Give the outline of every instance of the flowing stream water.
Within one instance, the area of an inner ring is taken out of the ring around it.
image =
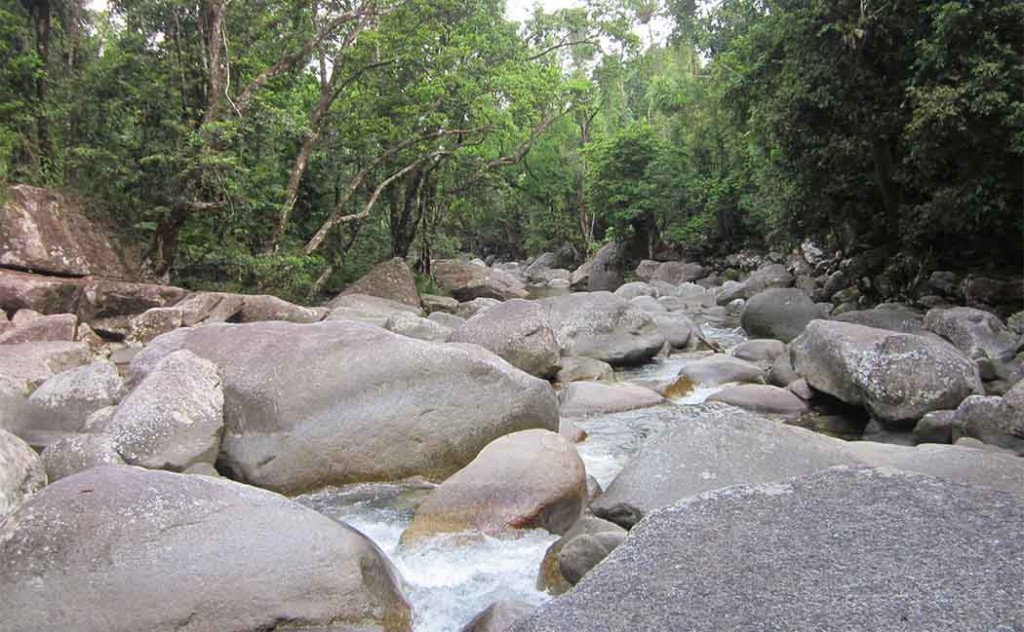
[[[559,537],[540,530],[523,531],[510,538],[435,538],[411,550],[398,545],[402,531],[410,524],[417,504],[434,486],[427,482],[411,481],[396,483],[379,483],[327,488],[297,497],[297,501],[364,533],[387,555],[403,577],[405,592],[413,608],[415,632],[458,632],[478,613],[497,600],[514,599],[538,605],[552,598],[536,588],[538,572],[545,551]],[[646,440],[661,430],[671,417],[663,413],[666,407],[696,405],[718,389],[698,389],[659,408],[593,416],[575,423],[589,435],[577,448],[589,474],[605,489]],[[644,366],[618,372],[619,381],[639,383],[671,379],[690,357],[663,357]],[[731,347],[744,339],[740,330],[714,327],[702,325],[706,337],[724,347]]]

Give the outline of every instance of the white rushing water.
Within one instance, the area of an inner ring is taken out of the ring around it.
[[[478,613],[496,600],[515,599],[539,605],[551,597],[535,588],[543,553],[558,537],[541,530],[524,531],[516,537],[504,539],[484,537],[463,538],[434,538],[413,550],[399,546],[400,533],[411,523],[415,505],[432,486],[415,483],[366,484],[337,488],[328,488],[295,498],[300,502],[330,517],[352,526],[374,541],[394,564],[404,581],[405,593],[413,608],[415,632],[457,632]]]

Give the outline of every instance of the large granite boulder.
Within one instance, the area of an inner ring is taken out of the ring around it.
[[[717,304],[726,305],[737,299],[748,299],[770,288],[785,288],[794,286],[795,279],[788,271],[784,265],[778,264],[769,264],[753,272],[745,282],[734,284],[725,284],[716,296]]]
[[[805,401],[789,390],[772,385],[750,384],[741,384],[725,388],[709,396],[706,401],[720,402],[762,414],[797,415],[805,413],[810,410]]]
[[[385,329],[401,335],[422,340],[441,342],[447,342],[452,335],[453,329],[438,322],[434,319],[424,318],[408,312],[397,312],[388,318],[385,324]]]
[[[560,365],[560,345],[555,333],[546,320],[544,311],[538,303],[524,300],[511,300],[475,315],[453,332],[450,341],[479,345],[495,353],[516,367],[532,375],[544,378],[552,377]]]
[[[899,303],[887,303],[868,310],[853,310],[838,315],[834,318],[840,321],[857,324],[869,327],[904,333],[919,334],[924,332],[923,315],[915,309]]]
[[[949,344],[928,337],[880,330],[844,322],[816,320],[808,324],[803,334],[791,343],[790,348],[794,368],[814,389],[824,392],[850,404],[863,406],[881,422],[912,427],[915,421],[930,411],[954,408],[968,396],[982,390],[976,366]]]
[[[39,455],[24,441],[7,431],[0,429],[0,526],[8,515],[14,511],[27,499],[44,487],[47,483],[47,476]]]
[[[73,342],[33,342],[14,345],[0,345],[0,428],[13,429],[22,423],[21,416],[25,401],[33,390],[55,375],[64,371],[91,362],[92,353],[87,343]]]
[[[572,444],[556,433],[544,430],[527,430],[504,436],[488,444],[472,462],[439,485],[419,506],[411,523],[402,535],[402,543],[410,543],[430,536],[471,531],[493,536],[505,534],[514,529],[542,528],[554,533],[565,533],[580,516],[586,496],[586,474],[584,465]]]
[[[297,305],[271,295],[244,295],[242,307],[238,314],[238,322],[247,323],[269,321],[284,321],[296,323],[313,323],[324,319],[329,310],[321,308],[311,308]]]
[[[23,185],[13,185],[8,188],[0,209],[0,266],[64,276],[87,276],[94,275],[112,278],[129,278],[136,275],[125,264],[118,254],[120,250],[106,230],[86,217],[80,205],[74,200],[53,190]]]
[[[651,282],[660,281],[664,282],[677,286],[695,281],[705,276],[707,272],[701,264],[697,263],[677,261],[669,261],[661,264],[651,276]]]
[[[1024,510],[1019,496],[888,470],[838,468],[786,481],[726,488],[682,501],[650,516],[570,593],[551,602],[511,628],[511,632],[674,630],[714,631],[721,630],[963,630],[968,631],[1016,630],[1023,621],[1017,592],[1006,587],[1024,584],[1024,539],[1020,531]]]
[[[32,443],[45,444],[65,434],[81,432],[89,416],[100,409],[118,404],[126,388],[114,364],[107,362],[96,362],[59,373],[45,382],[28,397],[21,414],[10,429]]]
[[[371,324],[381,327],[385,327],[388,320],[393,316],[400,313],[407,313],[417,316],[422,316],[423,312],[420,308],[384,298],[353,293],[340,295],[327,304],[329,312],[324,320],[349,320]]]
[[[364,276],[344,290],[341,294],[360,294],[380,297],[416,307],[420,307],[420,298],[413,273],[403,259],[397,257],[377,264]]]
[[[621,246],[615,242],[611,242],[602,247],[595,255],[590,266],[587,284],[588,291],[593,292],[606,291],[613,292],[623,283],[623,259]],[[572,275],[569,282],[573,281]]]
[[[986,311],[967,307],[934,308],[927,313],[924,319],[924,328],[948,340],[972,360],[988,363],[996,375],[1004,377],[1009,375],[1008,364],[1012,363],[1022,344],[1021,338],[1010,331],[996,315]]]
[[[224,394],[216,366],[187,350],[181,350],[169,354],[158,362],[152,370],[121,403],[104,431],[113,437],[115,447],[127,463],[153,469],[184,470],[199,463],[214,464],[218,455],[224,424]]]
[[[620,286],[613,292],[617,296],[629,300],[642,296],[648,296],[654,298],[660,297],[660,292],[654,287],[647,283],[641,282],[631,282]]]
[[[590,277],[593,267],[593,261],[589,260],[582,264],[571,273],[570,278],[570,288],[574,291],[586,291],[589,287]]]
[[[907,472],[931,476],[957,483],[980,486],[1024,496],[1024,460],[1008,452],[980,447],[970,447],[962,445],[925,444],[912,447],[869,441],[851,441],[844,445],[850,455],[865,465],[898,469]]]
[[[787,343],[797,337],[811,320],[825,318],[826,314],[822,308],[816,304],[801,290],[794,288],[772,288],[754,295],[747,301],[741,316],[741,325],[751,337],[775,339]]]
[[[439,285],[450,292],[452,296],[461,302],[469,301],[478,298],[490,298],[503,301],[515,298],[526,298],[527,294],[522,283],[510,274],[474,264],[456,260],[438,260],[433,265],[433,274]]]
[[[952,441],[963,437],[969,437],[1008,449],[1024,456],[1024,407],[1017,402],[1012,395],[1001,397],[991,397],[976,395],[964,399],[957,408],[952,418]]]
[[[659,331],[651,315],[636,307],[629,302],[608,292],[590,292],[551,297],[539,301],[546,320],[557,336],[564,355],[586,356],[606,362],[614,366],[643,363],[658,353],[665,344],[665,339]]]
[[[104,465],[60,480],[29,500],[0,527],[0,591],[4,596],[3,629],[36,631],[95,630],[118,632],[189,630],[197,631],[296,629],[408,632],[411,616],[395,571],[376,546],[357,531],[277,495],[221,479]]]
[[[531,428],[557,429],[557,401],[551,385],[516,369],[490,352],[472,345],[430,343],[401,336],[370,325],[346,321],[329,321],[308,325],[274,322],[239,325],[215,325],[179,330],[158,338],[132,362],[131,379],[135,384],[165,355],[182,347],[217,364],[225,389],[225,426],[221,463],[242,480],[280,491],[299,492],[329,484],[401,479],[416,475],[441,480],[470,462],[485,445],[505,434]]]
[[[67,436],[48,445],[40,455],[48,479],[51,483],[71,475],[102,465],[126,465],[118,451],[113,438],[105,434],[77,434]]]
[[[715,355],[687,362],[681,368],[678,375],[692,386],[716,386],[729,383],[764,383],[765,372],[757,365],[733,356],[722,354]]]
[[[643,515],[684,498],[732,485],[766,483],[804,474],[836,465],[858,463],[845,449],[844,442],[800,428],[781,424],[731,406],[710,404],[680,412],[677,419],[663,433],[651,438],[590,508],[594,514],[616,522],[614,515],[629,507],[634,515]]]

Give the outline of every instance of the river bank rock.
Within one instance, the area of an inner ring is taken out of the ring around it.
[[[441,534],[473,531],[493,536],[504,534],[516,529],[543,528],[553,533],[565,533],[580,516],[586,496],[586,472],[582,461],[572,445],[556,433],[544,430],[527,430],[506,435],[488,444],[472,462],[443,482],[420,504],[410,525],[402,534],[402,543],[412,543],[423,538]]]
[[[409,312],[396,312],[387,319],[384,328],[395,333],[409,337],[427,341],[442,342],[448,341],[453,333],[453,329],[442,324],[436,320],[421,317]]]
[[[679,286],[685,283],[691,283],[707,275],[705,267],[698,263],[678,261],[668,261],[659,265],[651,276],[651,282],[659,281],[671,284],[675,286]]]
[[[1019,405],[1009,392],[1007,397],[994,397],[975,395],[968,397],[961,403],[952,416],[952,438],[954,442],[962,437],[971,437],[985,443],[1002,447],[1024,456],[1024,406]],[[1015,389],[1024,391],[1024,385],[1018,385]]]
[[[727,305],[737,299],[748,299],[769,288],[785,288],[793,286],[795,279],[787,270],[785,266],[780,264],[770,264],[756,270],[743,283],[724,283],[716,298],[718,305]]]
[[[350,294],[360,294],[380,297],[409,305],[415,307],[420,307],[421,299],[418,292],[414,275],[403,259],[398,257],[376,264],[370,271],[343,291],[341,295]]]
[[[6,430],[0,429],[0,526],[9,514],[13,512],[27,499],[44,487],[47,483],[47,476],[39,455],[24,441]]]
[[[421,295],[421,305],[428,315],[439,312],[454,315],[459,306],[459,301],[451,297],[427,294]]]
[[[521,300],[510,300],[472,317],[452,333],[451,341],[478,345],[488,349],[518,368],[534,376],[545,378],[553,376],[560,366],[560,345],[553,330],[548,324],[542,307],[536,302]]]
[[[420,308],[388,299],[361,294],[352,293],[340,295],[332,300],[325,306],[330,310],[324,320],[331,321],[342,321],[346,320],[371,324],[383,328],[391,317],[399,313],[407,313],[417,316],[422,316],[423,312]]]
[[[102,465],[126,465],[118,452],[113,438],[105,434],[77,434],[60,439],[47,446],[40,454],[49,482],[54,482],[62,478]]]
[[[678,375],[692,386],[716,386],[728,383],[764,383],[764,371],[755,364],[735,357],[723,354],[716,354],[711,356],[688,362],[681,368]]]
[[[600,381],[609,380],[614,377],[614,369],[607,363],[587,357],[572,356],[561,358],[561,366],[556,375],[556,381],[562,384],[579,381]]]
[[[620,526],[616,524],[591,515],[583,515],[575,524],[547,549],[541,563],[538,576],[537,589],[546,591],[554,595],[562,594],[569,590],[576,582],[571,583],[563,576],[559,561],[559,555],[565,545],[570,541],[582,535],[593,535],[605,533],[613,533],[624,537],[627,532]]]
[[[0,345],[0,428],[15,429],[22,423],[22,408],[31,392],[47,380],[64,371],[90,362],[93,356],[88,344],[77,342],[33,342],[14,345]]]
[[[848,311],[835,317],[836,320],[881,329],[902,333],[921,334],[925,331],[922,313],[908,306],[897,303],[886,303],[867,310],[858,310]]]
[[[623,259],[622,246],[615,242],[610,242],[601,248],[595,255],[590,265],[587,282],[587,290],[591,292],[600,292],[604,291],[613,292],[623,283]],[[575,276],[570,276],[570,285],[575,285]]]
[[[124,394],[125,385],[115,366],[108,362],[96,362],[62,372],[47,380],[28,397],[16,422],[10,429],[32,443],[42,446],[63,435],[81,432],[90,415],[103,408],[116,405]]]
[[[13,185],[7,188],[0,214],[0,266],[50,274],[81,277],[95,275],[118,279],[133,278],[135,274],[118,255],[121,248],[113,242],[108,231],[86,217],[80,204],[75,200],[54,190],[22,185]]]
[[[543,310],[544,318],[555,333],[563,350],[563,355],[587,356],[615,366],[643,363],[658,353],[665,344],[665,338],[658,332],[657,327],[651,316],[627,301],[608,292],[590,292],[551,297],[538,301]]]
[[[433,274],[440,286],[451,293],[453,297],[461,302],[465,302],[478,298],[490,298],[502,301],[518,298],[527,298],[523,283],[514,277],[501,271],[456,260],[439,260],[433,264]]]
[[[888,470],[839,468],[781,482],[728,488],[695,497],[649,516],[629,537],[570,593],[544,605],[510,632],[673,630],[779,629],[784,630],[843,630],[852,628],[878,630],[1010,630],[1020,626],[1021,614],[1016,594],[1004,588],[1024,582],[1024,572],[1016,561],[1024,555],[1024,542],[1019,529],[1024,513],[1019,496]]]
[[[846,453],[843,442],[811,431],[781,424],[731,406],[708,404],[692,410],[682,410],[675,421],[664,432],[649,440],[591,507],[593,514],[620,523],[613,516],[628,508],[639,517],[684,498],[732,485],[766,483],[813,472],[836,465],[857,463],[856,459]]]
[[[778,357],[788,353],[785,344],[778,340],[770,339],[755,339],[743,342],[735,346],[729,351],[729,355],[756,365],[764,371],[769,371]]]
[[[996,315],[983,310],[966,307],[934,308],[925,315],[924,328],[948,340],[968,357],[979,363],[983,373],[987,370],[991,372],[991,377],[1010,377],[1015,367],[1010,366],[1022,344],[1021,338],[1010,331]]]
[[[188,629],[198,631],[271,629],[289,621],[320,629],[408,632],[411,616],[394,569],[373,544],[358,532],[275,494],[220,479],[143,470],[131,467],[103,466],[59,480],[28,501],[0,527],[0,586],[5,602],[3,629],[36,631],[93,630],[123,631]],[[63,607],[53,608],[53,595],[60,594]],[[301,538],[280,536],[301,533]]]
[[[826,314],[822,308],[814,303],[802,290],[794,288],[773,288],[758,293],[749,298],[743,310],[740,321],[742,326],[751,337],[775,339],[787,343],[797,337],[811,320],[825,318]]]
[[[642,386],[631,384],[614,384],[584,381],[577,381],[566,385],[560,393],[560,415],[574,417],[598,414],[620,412],[659,405],[665,403],[665,399],[656,392]]]
[[[404,479],[413,476],[442,479],[469,463],[485,445],[502,435],[531,428],[558,429],[557,400],[550,385],[515,368],[488,351],[472,345],[438,344],[407,338],[370,325],[345,321],[329,321],[308,325],[274,322],[239,325],[212,325],[174,332],[159,338],[132,362],[131,375],[135,383],[150,370],[156,360],[182,347],[216,364],[223,380],[225,424],[221,463],[239,479],[272,489],[296,493],[330,484]]]
[[[196,464],[205,463],[212,466],[218,456],[224,425],[224,393],[216,365],[186,350],[179,350],[162,358],[132,392],[121,403],[103,431],[111,436],[118,452],[127,463],[153,469],[183,471]]]
[[[954,408],[969,395],[981,392],[981,385],[975,365],[950,345],[927,337],[886,331],[843,322],[816,320],[809,323],[803,334],[791,343],[790,349],[794,368],[815,389],[829,394],[849,404],[863,406],[878,420],[886,423],[910,427],[923,415],[934,410]]]
[[[706,401],[721,402],[754,412],[765,414],[792,415],[797,415],[810,411],[809,407],[804,400],[791,391],[784,388],[769,385],[753,384],[742,384],[729,387],[710,395]]]

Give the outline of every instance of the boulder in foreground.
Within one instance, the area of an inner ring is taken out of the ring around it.
[[[275,494],[211,477],[173,474],[122,466],[102,466],[62,479],[28,501],[0,527],[0,591],[4,596],[4,615],[0,629],[41,632],[75,630],[122,632],[187,630],[201,632],[312,629],[330,631],[407,632],[410,628],[410,612],[394,570],[379,550],[361,533]]]
[[[511,628],[511,632],[675,630],[712,631],[725,630],[908,631],[957,630],[983,632],[1020,629],[1024,620],[1016,587],[1024,584],[1024,540],[1019,527],[1024,519],[1024,506],[1015,495],[887,470],[837,468],[784,482],[725,488],[686,500],[646,518],[619,547],[568,594],[554,600]]]

